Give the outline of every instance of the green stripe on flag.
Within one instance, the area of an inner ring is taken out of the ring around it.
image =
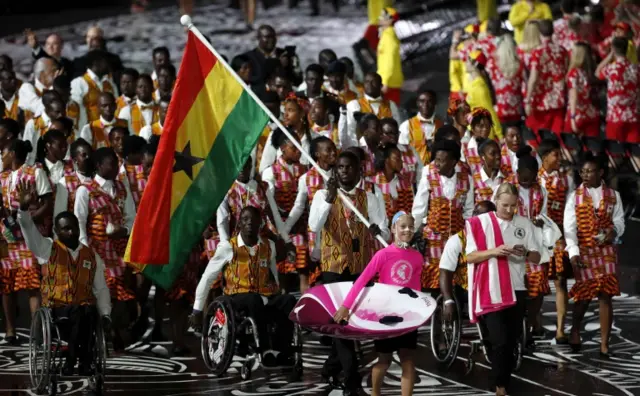
[[[144,268],[143,273],[163,288],[169,289],[180,274],[194,246],[202,240],[202,235],[225,196],[251,153],[270,118],[245,90],[241,95],[236,105],[225,121],[199,173],[173,214],[170,224],[170,260],[168,265],[149,265]]]

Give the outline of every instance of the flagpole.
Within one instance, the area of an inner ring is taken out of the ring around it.
[[[261,108],[296,147],[309,162],[323,177],[325,181],[329,180],[329,176],[317,163],[311,156],[301,145],[296,138],[293,137],[285,126],[281,122],[268,108],[251,89],[237,74],[228,64],[202,34],[193,23],[190,15],[182,15],[180,19],[180,23],[193,33],[214,55],[217,59],[244,89]],[[338,188],[338,194],[344,203],[359,219],[367,228],[371,226],[368,219],[358,210],[350,199]],[[377,235],[376,238],[385,247],[388,245],[381,235]]]

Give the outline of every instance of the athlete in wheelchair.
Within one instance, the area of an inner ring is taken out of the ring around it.
[[[105,266],[100,257],[90,248],[79,243],[79,221],[72,212],[63,212],[57,215],[54,221],[54,231],[58,238],[56,241],[42,236],[33,221],[27,208],[38,199],[33,186],[22,182],[18,187],[20,204],[17,220],[27,245],[42,266],[42,281],[41,285],[42,305],[34,315],[31,326],[29,346],[29,368],[32,387],[36,393],[56,394],[58,376],[72,376],[78,363],[77,373],[81,376],[88,376],[94,392],[100,394],[103,388],[106,356],[105,329],[109,327],[111,306],[109,290],[104,279]]]
[[[239,221],[239,235],[226,242],[222,242],[211,259],[198,285],[191,320],[194,328],[202,328],[202,353],[205,364],[216,375],[221,376],[227,371],[234,355],[246,356],[240,375],[245,379],[250,377],[253,365],[256,360],[265,368],[290,366],[298,376],[302,371],[300,330],[287,318],[296,303],[295,297],[289,294],[280,294],[277,279],[275,244],[269,240],[263,240],[259,235],[262,219],[260,210],[252,206],[248,206],[241,210]],[[212,284],[221,272],[223,281],[223,295],[217,298],[205,310],[205,300]]]

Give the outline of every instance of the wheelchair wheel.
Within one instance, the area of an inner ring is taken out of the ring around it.
[[[30,331],[29,346],[29,368],[31,387],[38,394],[42,394],[46,391],[50,384],[51,374],[51,352],[52,348],[51,333],[52,320],[48,308],[39,308],[36,312],[32,320]]]
[[[206,311],[201,340],[201,351],[204,362],[206,366],[214,375],[219,376],[225,374],[229,367],[233,358],[236,340],[236,332],[233,308],[221,298],[217,298],[209,306]]]
[[[91,380],[92,382],[92,386],[97,394],[101,394],[103,391],[105,379],[107,351],[106,340],[104,329],[102,325],[101,318],[98,318],[94,334],[93,353],[94,359],[93,376]]]
[[[524,318],[522,324],[521,336],[518,339],[514,353],[515,354],[514,359],[514,371],[518,371],[520,368],[523,360],[523,356],[527,343],[527,330],[528,324],[526,318]]]
[[[456,314],[452,321],[446,323],[443,318],[444,306],[444,297],[441,295],[437,298],[435,311],[431,318],[431,346],[433,354],[441,369],[446,370],[452,365],[456,358],[460,342],[461,329],[460,304],[454,299],[456,306]]]

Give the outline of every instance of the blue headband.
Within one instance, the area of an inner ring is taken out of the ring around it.
[[[399,211],[393,216],[392,221],[392,225],[393,225],[397,222],[399,218],[405,215],[407,215],[407,213],[403,211]]]

